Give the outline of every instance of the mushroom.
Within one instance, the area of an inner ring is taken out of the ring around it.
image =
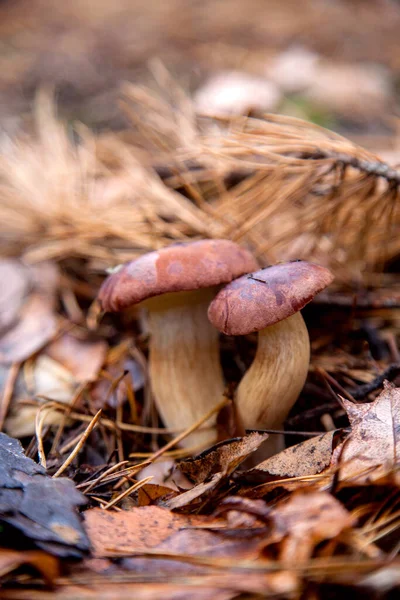
[[[158,410],[166,427],[172,429],[185,430],[215,406],[222,396],[224,384],[219,355],[218,331],[212,326],[207,317],[207,309],[219,286],[257,268],[257,264],[250,252],[227,240],[203,240],[184,244],[177,244],[145,255],[124,265],[105,280],[97,297],[104,311],[119,311],[139,303],[147,309],[150,335],[149,348],[149,367],[152,389]],[[198,446],[204,448],[216,440],[215,417],[207,422],[208,429],[194,432],[181,443],[186,447]]]
[[[236,279],[222,289],[210,304],[208,315],[211,322],[218,330],[228,335],[245,335],[258,331],[258,345],[256,355],[252,364],[239,384],[236,395],[237,409],[245,429],[281,429],[285,418],[301,392],[307,376],[310,356],[310,346],[308,332],[300,310],[328,285],[333,281],[333,275],[329,270],[321,266],[303,261],[294,261],[269,267]],[[263,449],[270,455],[282,449],[282,442],[274,435]]]

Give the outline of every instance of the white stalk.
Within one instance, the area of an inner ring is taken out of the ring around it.
[[[150,351],[149,364],[152,389],[159,414],[167,428],[183,430],[187,428],[203,416],[221,400],[224,389],[223,375],[220,363],[218,333],[208,320],[207,313],[208,306],[215,293],[214,289],[207,288],[203,290],[165,294],[147,301],[145,305],[148,311],[150,334]],[[204,448],[216,442],[215,416],[202,427],[208,427],[207,430],[195,432],[181,442],[182,446]]]
[[[298,312],[276,324],[259,331],[257,352],[253,362],[241,381],[236,394],[237,408],[246,429],[283,429],[284,420],[297,399],[304,385],[307,376],[310,357],[310,347],[308,331],[300,312]],[[263,451],[265,458],[283,449],[283,436],[271,434],[270,439],[263,446]]]

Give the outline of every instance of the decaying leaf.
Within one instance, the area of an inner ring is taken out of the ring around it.
[[[172,510],[184,507],[199,501],[204,502],[249,455],[258,449],[261,443],[268,438],[267,434],[252,433],[244,437],[219,443],[202,453],[198,457],[181,462],[178,466],[179,472],[197,485],[173,498],[167,500],[162,504]]]
[[[373,482],[391,472],[394,478],[400,459],[400,388],[395,388],[392,384],[385,382],[383,392],[371,403],[355,404],[343,398],[342,400],[350,421],[352,429],[350,437],[337,447],[333,453],[332,460],[332,467],[340,466],[340,480],[344,483],[361,485]]]
[[[171,499],[167,499],[163,504],[171,510],[178,509],[193,503],[195,501],[200,499],[203,501],[214,491],[224,478],[224,473],[220,472],[213,474],[209,480],[198,484],[189,490],[178,495]]]
[[[144,506],[116,513],[95,508],[85,511],[85,528],[91,542],[94,556],[99,557],[108,557],[126,551],[144,552],[156,547],[173,534],[183,528],[204,524],[204,517],[177,515],[164,508],[153,506]]]
[[[242,438],[225,441],[207,450],[195,458],[184,461],[179,464],[179,470],[194,483],[202,483],[211,476],[217,473],[221,473],[224,475],[229,475],[251,454],[258,449],[262,442],[268,438],[267,434],[252,433]]]
[[[290,447],[264,461],[245,473],[241,474],[241,479],[250,482],[263,482],[289,478],[302,477],[319,473],[329,466],[332,455],[334,431],[330,431],[317,437],[315,437]]]
[[[159,500],[166,497],[175,496],[179,493],[169,487],[157,484],[147,483],[138,490],[138,506],[145,506],[155,504]]]
[[[72,481],[65,478],[53,479],[47,476],[45,470],[31,459],[25,456],[21,444],[4,433],[0,433],[0,522],[13,527],[21,532],[39,547],[53,554],[61,556],[80,556],[89,549],[88,541],[75,508],[85,503],[85,499],[76,489]],[[13,539],[3,541],[11,544]]]
[[[310,558],[316,545],[324,540],[328,540],[338,536],[341,532],[355,524],[355,518],[332,496],[325,492],[305,492],[299,489],[284,505],[280,505],[275,509],[271,513],[276,529],[275,534],[282,539],[280,550],[280,559],[293,564]]]

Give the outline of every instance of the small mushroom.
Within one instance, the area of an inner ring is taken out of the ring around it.
[[[244,426],[248,429],[282,429],[284,420],[298,397],[307,377],[310,355],[310,346],[308,332],[300,311],[309,302],[333,280],[333,276],[329,270],[321,266],[303,261],[294,261],[265,268],[249,275],[245,275],[225,286],[216,296],[210,305],[208,313],[211,323],[222,332],[228,335],[245,335],[258,331],[258,347],[253,363],[239,384],[236,395],[237,409]],[[279,438],[274,435],[268,442],[267,453],[272,454],[282,449]]]
[[[256,268],[257,263],[248,251],[227,240],[204,240],[185,244],[177,244],[145,255],[125,265],[106,279],[99,292],[98,299],[103,310],[117,312],[139,303],[147,309],[150,335],[149,350],[149,365],[151,385],[158,410],[167,428],[183,430],[190,426],[215,406],[222,396],[224,384],[219,355],[218,331],[212,326],[207,317],[208,306],[220,285]],[[187,447],[205,447],[216,440],[215,418],[207,423],[207,429],[192,434],[181,443]]]

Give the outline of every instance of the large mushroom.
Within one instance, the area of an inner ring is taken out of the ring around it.
[[[236,397],[238,413],[246,429],[282,429],[284,420],[298,397],[307,377],[310,355],[309,335],[300,310],[333,280],[333,274],[324,267],[303,261],[294,261],[265,268],[249,275],[245,275],[225,286],[216,296],[210,305],[208,313],[211,323],[220,331],[228,335],[245,335],[258,331],[258,345],[256,355],[252,364],[238,386]],[[281,444],[278,436],[272,436],[265,447],[266,453],[272,454],[281,449]]]
[[[167,428],[182,430],[190,426],[215,406],[222,396],[224,384],[219,355],[218,332],[207,319],[207,309],[219,286],[257,268],[257,263],[248,251],[227,240],[204,240],[185,244],[177,244],[145,255],[125,265],[106,279],[99,292],[98,299],[103,310],[116,312],[140,303],[147,309],[150,334],[149,351],[149,366],[152,389],[158,410]],[[207,423],[208,428],[194,433],[183,441],[184,446],[205,447],[215,441],[216,433],[213,419]]]

